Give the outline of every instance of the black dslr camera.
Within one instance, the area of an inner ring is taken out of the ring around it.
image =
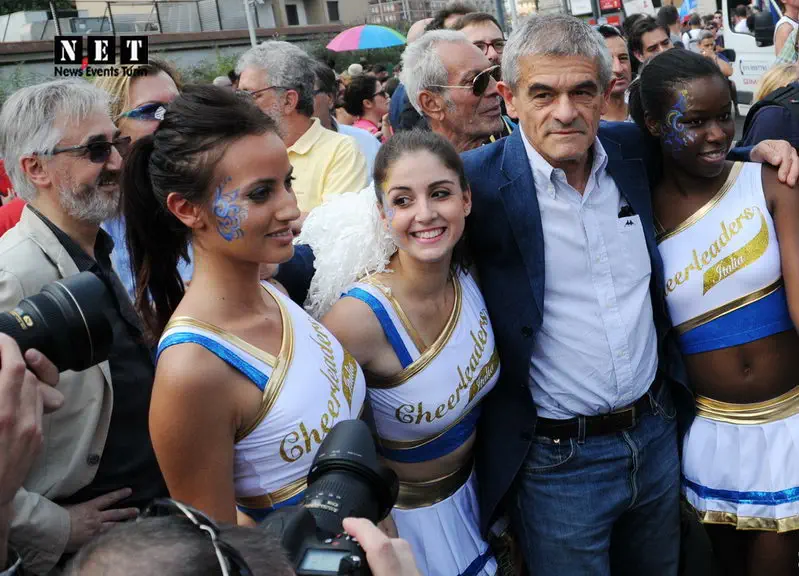
[[[347,517],[364,517],[376,523],[387,516],[396,501],[399,484],[394,471],[380,464],[368,425],[359,420],[341,421],[332,428],[318,450],[307,478],[308,486],[302,504],[277,510],[268,516],[261,526],[264,530],[279,537],[298,576],[321,576],[340,575],[367,576],[371,574],[363,550],[357,541],[343,531],[342,520]]]
[[[45,286],[41,292],[21,301],[11,311],[0,314],[0,332],[7,334],[15,340],[23,353],[34,347],[54,363],[60,372],[67,370],[82,371],[107,359],[113,337],[111,326],[105,312],[114,305],[104,282],[91,272],[83,272],[76,275],[53,282]]]

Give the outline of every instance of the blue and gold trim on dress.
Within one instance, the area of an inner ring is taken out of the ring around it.
[[[402,463],[414,463],[430,461],[451,453],[465,443],[474,433],[481,411],[481,407],[479,403],[476,407],[462,415],[448,427],[432,437],[411,441],[395,441],[379,438],[378,443],[378,449],[381,455],[389,460]]]
[[[656,242],[660,243],[682,232],[697,223],[715,207],[732,187],[736,181],[744,165],[742,162],[736,162],[731,169],[725,182],[716,194],[704,205],[677,226],[670,230],[662,231],[656,235]]]
[[[689,490],[704,500],[724,501],[739,504],[763,506],[775,506],[794,503],[799,501],[799,488],[792,488],[773,492],[757,491],[738,491],[715,489],[707,487],[691,481],[683,476],[682,485],[684,490]],[[703,523],[714,524],[726,524],[735,526],[739,529],[784,532],[799,529],[799,516],[779,518],[743,517],[734,513],[712,510],[700,511],[691,506]]]
[[[367,383],[367,387],[379,389],[387,389],[399,386],[423,370],[441,351],[448,343],[460,317],[462,305],[462,288],[458,276],[453,276],[454,302],[452,311],[442,331],[433,343],[422,352],[421,356],[397,374],[386,378],[370,377]],[[391,304],[401,311],[399,303]],[[403,313],[399,315],[401,319],[408,317]],[[387,294],[388,301],[392,301],[391,296]]]
[[[454,471],[441,477],[429,481],[417,482],[400,481],[397,501],[394,507],[403,510],[413,509],[430,506],[442,501],[453,495],[468,481],[473,469],[473,462],[470,458],[469,461]]]
[[[262,521],[269,513],[284,507],[299,504],[304,496],[307,486],[306,477],[302,477],[271,493],[259,496],[241,497],[237,497],[236,502],[238,509],[258,522]]]
[[[270,381],[263,394],[261,407],[255,418],[251,423],[236,434],[235,441],[239,442],[253,431],[265,418],[276,402],[282,391],[294,354],[294,333],[291,315],[286,308],[279,295],[275,294],[269,284],[265,282],[260,285],[273,299],[277,304],[280,311],[282,327],[282,333],[281,348]]]
[[[356,287],[349,290],[344,295],[360,300],[368,305],[378,320],[389,343],[392,347],[402,367],[405,368],[411,364],[413,360],[399,333],[393,323],[391,318],[381,302],[374,296],[365,290]]]
[[[681,324],[675,327],[681,351],[685,354],[694,354],[743,344],[781,332],[793,329],[782,278],[757,291],[736,299]]]

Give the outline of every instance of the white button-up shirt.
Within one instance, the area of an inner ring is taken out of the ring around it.
[[[619,218],[620,209],[627,204],[607,169],[608,158],[599,140],[595,138],[591,171],[583,195],[569,185],[562,169],[553,169],[533,147],[525,136],[523,140],[532,169],[543,229],[545,260],[545,285],[543,321],[535,340],[530,367],[530,388],[540,416],[561,419],[606,413],[633,403],[647,391],[655,376],[657,367],[657,340],[649,290],[651,266],[640,218],[636,215]]]

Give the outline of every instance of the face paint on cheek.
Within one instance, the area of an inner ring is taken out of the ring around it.
[[[688,131],[682,121],[687,105],[687,99],[688,95],[686,90],[681,90],[677,101],[667,114],[663,126],[663,144],[671,147],[675,152],[679,152],[686,146],[694,141],[695,137],[693,133]]]
[[[239,196],[239,188],[225,193],[224,187],[233,179],[228,177],[217,187],[214,198],[213,211],[217,219],[217,231],[226,241],[230,242],[242,237],[244,233],[241,226],[247,217],[247,207]]]

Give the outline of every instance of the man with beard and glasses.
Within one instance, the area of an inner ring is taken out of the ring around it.
[[[632,80],[632,66],[626,42],[618,28],[610,25],[600,25],[597,30],[604,39],[612,58],[612,70],[614,83],[611,92],[607,110],[602,116],[602,120],[610,121],[633,122],[629,116],[627,100],[627,91]]]
[[[65,398],[63,409],[43,418],[43,450],[14,499],[14,512],[9,539],[31,574],[47,574],[68,556],[109,526],[135,517],[138,509],[167,492],[150,441],[147,421],[154,374],[153,360],[136,312],[109,259],[113,244],[99,224],[117,214],[120,193],[118,179],[129,138],[122,137],[110,118],[107,93],[82,80],[59,80],[24,88],[11,95],[0,112],[0,151],[16,193],[28,203],[18,224],[0,239],[0,310],[7,311],[51,282],[89,270],[99,277],[108,287],[107,313],[114,334],[108,360],[81,372],[62,372],[58,388]]]
[[[249,50],[239,59],[236,70],[240,73],[239,90],[250,94],[259,108],[277,122],[287,147],[295,178],[293,186],[302,216],[297,222],[298,229],[308,212],[331,195],[360,190],[366,183],[366,161],[352,138],[324,128],[318,118],[314,118],[314,73],[315,61],[301,49],[287,42],[267,41]]]
[[[406,88],[409,99],[418,112],[426,118],[431,130],[447,138],[459,152],[475,148],[511,133],[515,126],[511,120],[502,116],[500,96],[496,88],[500,67],[491,64],[487,56],[462,33],[449,30],[437,30],[426,33],[418,40],[406,48],[402,57],[403,70],[400,77]]]

